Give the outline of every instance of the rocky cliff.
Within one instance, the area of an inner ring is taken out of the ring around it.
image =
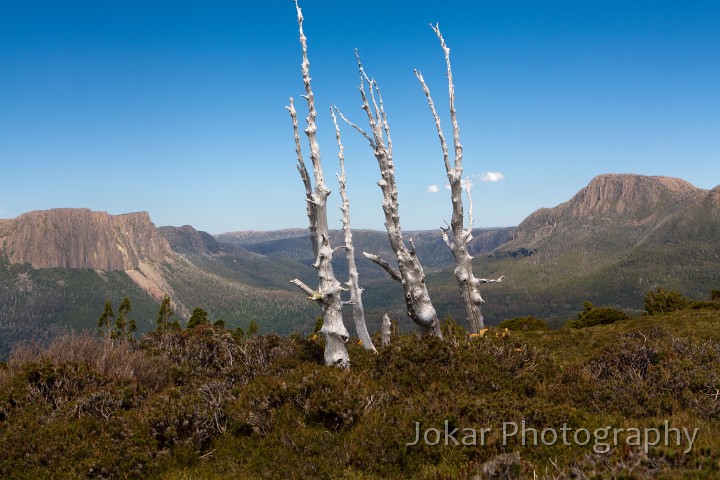
[[[158,233],[147,212],[142,212],[117,215],[83,209],[62,208],[43,211],[34,211],[23,214],[14,219],[0,222],[0,246],[11,264],[30,264],[34,268],[94,269],[108,271],[139,269],[141,261],[164,262],[171,251],[167,240]]]

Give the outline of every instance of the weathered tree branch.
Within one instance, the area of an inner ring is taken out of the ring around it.
[[[364,256],[384,269],[392,278],[398,282],[402,283],[402,277],[399,271],[395,269],[386,261],[377,255],[365,252],[362,252]]]
[[[455,94],[452,71],[450,61],[450,50],[446,45],[439,28],[439,24],[431,27],[438,37],[446,59],[449,94],[450,112],[451,121],[453,128],[453,133],[455,152],[455,164],[456,168],[462,165],[463,149],[460,141],[459,132],[459,128],[456,116],[455,103]]]
[[[405,287],[405,282],[401,273],[401,272],[395,269],[386,261],[377,255],[363,252],[364,256],[374,263],[375,263],[385,270],[390,276],[394,280],[400,283]],[[415,306],[411,296],[406,294],[404,297],[407,312],[414,311]]]
[[[437,112],[428,87],[421,73],[416,70],[415,74],[419,81],[427,98],[429,106],[435,122],[451,192],[451,200],[453,212],[450,228],[441,228],[442,238],[451,250],[455,261],[454,273],[461,293],[467,319],[471,332],[476,333],[482,329],[484,325],[480,305],[484,302],[477,287],[481,283],[491,283],[487,281],[482,282],[475,278],[472,269],[472,258],[469,254],[467,246],[472,239],[472,227],[473,221],[469,179],[465,180],[469,204],[469,214],[468,229],[464,229],[464,218],[462,194],[463,154],[463,148],[460,142],[460,135],[455,106],[455,93],[450,58],[450,51],[443,38],[438,25],[430,25],[440,42],[446,60],[448,83],[450,116],[453,129],[454,153],[454,165],[450,164],[447,144],[442,131],[440,118]],[[452,239],[447,233],[452,229]]]
[[[447,145],[441,126],[441,121],[439,115],[438,115],[428,87],[427,86],[421,72],[415,69],[414,72],[420,83],[424,91],[434,118],[439,139],[443,153],[443,157],[447,173],[452,170],[449,160],[449,155]]]
[[[331,106],[330,110],[336,132],[336,138],[338,146],[338,155],[340,166],[340,174],[337,175],[342,203],[341,210],[343,214],[342,227],[344,233],[346,254],[348,263],[349,281],[346,283],[350,290],[350,302],[345,303],[353,305],[353,317],[358,337],[362,343],[363,347],[377,353],[367,329],[362,301],[362,289],[359,285],[359,277],[355,259],[355,253],[351,228],[349,211],[350,205],[346,189],[346,181],[344,157],[344,147],[342,143],[340,131],[334,109]]]
[[[465,183],[466,187],[466,191],[468,199],[468,227],[469,235],[468,242],[472,241],[472,233],[471,233],[473,225],[473,206],[471,194],[471,185],[469,177],[466,177],[466,181]]]
[[[296,149],[296,153],[298,161],[297,168],[305,187],[306,193],[307,213],[309,220],[310,230],[310,234],[314,257],[317,258],[318,252],[317,250],[318,246],[315,213],[311,181],[303,159],[296,111],[294,105],[294,99],[290,96],[290,104],[287,108],[290,113],[293,126]]]
[[[332,266],[333,249],[329,242],[329,231],[327,219],[327,198],[331,191],[325,186],[320,154],[320,148],[317,139],[316,113],[310,75],[306,38],[303,31],[303,18],[301,10],[296,0],[296,7],[302,51],[302,62],[301,67],[308,110],[307,125],[305,132],[308,139],[315,184],[313,191],[309,176],[302,157],[297,124],[297,118],[292,99],[289,109],[293,124],[296,143],[296,151],[298,158],[298,168],[306,190],[311,237],[316,260],[313,266],[318,270],[319,285],[316,291],[296,279],[291,281],[321,305],[323,316],[323,324],[320,332],[326,337],[325,354],[325,363],[343,368],[349,367],[349,358],[345,343],[350,338],[342,318],[342,301],[340,295],[342,287],[335,277]]]
[[[362,135],[370,144],[373,149],[377,148],[376,147],[374,140],[361,128],[347,119],[339,109],[336,106],[335,109],[340,117],[350,126]]]
[[[390,344],[390,340],[392,328],[390,319],[387,313],[385,313],[382,318],[381,337],[381,344],[384,348]]]
[[[385,216],[385,224],[391,246],[397,258],[399,273],[386,263],[380,262],[365,254],[369,258],[382,267],[395,279],[401,281],[404,290],[407,313],[415,323],[422,327],[425,333],[442,336],[437,316],[426,287],[423,269],[413,249],[409,251],[403,241],[398,208],[398,197],[395,179],[390,130],[379,87],[376,82],[368,77],[364,70],[359,55],[356,51],[360,83],[359,90],[362,101],[362,108],[366,113],[372,137],[364,132],[341,115],[342,119],[361,133],[369,142],[377,160],[381,175],[381,179],[378,183],[383,194],[382,206]],[[365,89],[366,83],[369,89],[370,99]]]
[[[499,283],[503,281],[504,277],[504,275],[496,279],[487,279],[483,278],[479,279],[475,279],[476,284],[495,283]]]
[[[294,279],[289,282],[294,284],[297,286],[309,295],[309,299],[312,300],[318,300],[319,296],[319,293],[315,291],[300,280],[298,279]]]

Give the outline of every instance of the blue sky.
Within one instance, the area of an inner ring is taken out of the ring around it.
[[[440,148],[426,100],[412,70],[421,70],[431,90],[450,139],[444,59],[437,39],[427,24],[438,22],[451,51],[466,174],[473,178],[475,226],[514,226],[536,209],[564,202],[599,173],[633,173],[682,177],[702,189],[720,185],[720,4],[714,1],[387,1],[382,8],[356,2],[307,0],[302,2],[319,120],[321,151],[333,206],[341,204],[333,174],[338,170],[336,142],[328,108],[333,102],[352,120],[362,123],[354,49],[358,48],[368,73],[380,82],[393,136],[401,218],[404,230],[437,228],[450,218],[450,203]],[[147,209],[157,225],[190,225],[214,233],[249,229],[262,230],[306,226],[303,188],[296,171],[291,124],[285,106],[292,95],[305,122],[295,8],[291,0],[255,2],[219,1],[130,2],[30,2],[3,0],[0,11],[0,218],[11,218],[29,210],[79,206],[116,214]],[[369,146],[355,132],[342,125],[353,227],[382,229],[378,168]],[[339,227],[340,211],[331,209],[330,224]]]

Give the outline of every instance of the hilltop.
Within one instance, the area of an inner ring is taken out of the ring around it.
[[[684,211],[696,209],[699,202],[711,193],[706,190],[697,188],[685,181],[677,178],[623,174],[609,174],[596,177],[568,201],[553,208],[542,208],[532,214],[519,225],[515,233],[515,239],[502,250],[508,250],[515,246],[548,250],[553,245],[565,248],[568,244],[587,247],[589,242],[596,249],[613,249],[635,245],[660,226]]]

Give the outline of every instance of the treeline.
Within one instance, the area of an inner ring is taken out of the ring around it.
[[[659,287],[646,293],[644,297],[645,315],[656,315],[692,309],[697,310],[703,309],[720,310],[720,290],[715,289],[710,292],[709,300],[694,300],[679,292]],[[131,307],[130,298],[125,297],[118,310],[118,318],[113,321],[115,317],[111,302],[107,300],[98,324],[98,331],[101,336],[112,338],[133,338],[137,329],[136,321],[128,318]],[[625,311],[609,306],[597,306],[586,300],[576,318],[567,320],[564,325],[567,328],[583,328],[599,325],[605,325],[632,318]],[[173,311],[171,297],[165,296],[158,311],[155,332],[181,331],[184,327]],[[514,331],[539,331],[551,329],[547,322],[531,315],[504,320],[497,327]],[[226,324],[223,318],[211,320],[207,312],[197,305],[185,324],[185,328],[190,329],[200,326],[211,326],[220,331],[225,330]],[[446,316],[443,325],[443,331],[449,329],[467,334],[466,326],[460,325],[452,316]],[[247,333],[251,335],[257,334],[259,327],[255,320],[251,319],[247,325]],[[237,327],[230,332],[241,339],[246,333],[242,327]],[[321,327],[323,318],[319,317],[312,333],[317,334]],[[397,321],[393,320],[393,330],[397,333]]]

